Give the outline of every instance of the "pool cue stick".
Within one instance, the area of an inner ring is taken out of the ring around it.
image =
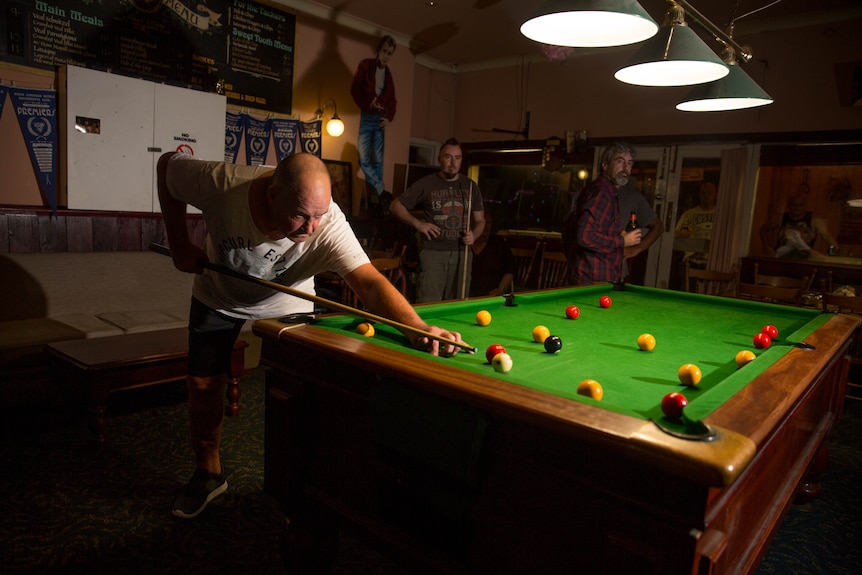
[[[270,281],[248,275],[219,264],[207,261],[199,261],[201,267],[226,275],[278,291],[319,304],[327,308],[335,310],[371,321],[377,322],[424,337],[456,346],[471,352],[475,352],[476,348],[465,343],[454,341],[396,321],[337,302]],[[167,256],[171,256],[169,247],[160,244],[150,243],[149,250]]]
[[[467,268],[470,246],[465,244],[464,256],[464,261],[462,277],[461,292],[461,299],[466,299],[467,295],[466,292]],[[472,180],[470,180],[470,187],[467,202],[467,220],[466,231],[470,231],[470,224],[472,193]]]

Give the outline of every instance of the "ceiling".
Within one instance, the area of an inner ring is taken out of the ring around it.
[[[539,59],[548,57],[541,45],[522,36],[519,31],[520,25],[543,0],[272,0],[278,4],[375,35],[392,34],[400,45],[409,47],[421,65],[458,72],[507,65],[516,59]],[[690,4],[723,30],[733,16],[736,20],[734,38],[745,44],[745,35],[763,31],[832,23],[862,18],[862,2],[857,0],[689,0]],[[667,6],[667,0],[640,0],[641,5],[660,25]],[[692,25],[718,53],[720,46],[698,26]],[[576,56],[578,52],[597,49],[578,48],[573,50],[570,56]]]

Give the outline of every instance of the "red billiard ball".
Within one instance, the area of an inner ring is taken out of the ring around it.
[[[766,325],[762,328],[761,332],[769,336],[770,340],[775,340],[778,335],[778,331],[776,327],[772,325]]]
[[[765,349],[769,347],[771,343],[771,337],[765,333],[762,332],[755,335],[753,339],[753,345],[759,349]]]
[[[600,306],[603,308],[608,308],[612,305],[612,301],[610,297],[608,296],[602,296],[599,301]]]
[[[680,419],[683,413],[683,409],[687,404],[687,400],[684,395],[678,392],[671,392],[664,396],[661,402],[661,408],[664,415],[671,419],[676,420]]]
[[[497,344],[492,344],[487,348],[486,353],[486,358],[488,363],[492,363],[493,358],[498,354],[507,352],[506,351],[503,345]]]
[[[579,315],[580,311],[578,307],[574,305],[571,305],[566,308],[565,313],[566,317],[570,319],[576,319]]]

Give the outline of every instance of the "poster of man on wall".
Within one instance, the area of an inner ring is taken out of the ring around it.
[[[392,198],[391,192],[385,190],[383,178],[384,160],[385,128],[394,120],[397,104],[393,77],[387,64],[395,50],[396,44],[393,38],[389,35],[382,37],[378,45],[376,57],[362,60],[358,65],[351,86],[351,94],[361,112],[358,139],[359,163],[365,177],[367,193],[371,210],[379,214],[386,214]]]

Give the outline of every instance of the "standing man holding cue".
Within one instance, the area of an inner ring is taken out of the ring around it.
[[[483,199],[478,185],[460,172],[462,161],[462,150],[458,141],[451,137],[442,145],[438,158],[441,170],[437,173],[428,175],[415,182],[404,194],[392,201],[390,211],[393,216],[417,230],[422,240],[419,255],[419,269],[416,302],[420,303],[456,299],[469,292],[472,260],[472,251],[468,249],[481,234],[484,227],[484,216]],[[415,209],[422,209],[423,219],[416,218],[409,211]]]
[[[390,282],[373,267],[337,204],[331,201],[331,186],[327,169],[321,160],[307,153],[287,157],[275,168],[202,161],[173,151],[160,157],[157,168],[158,193],[173,261],[179,270],[196,274],[189,318],[188,415],[196,468],[192,478],[173,505],[173,515],[184,518],[196,517],[211,500],[226,492],[227,483],[219,454],[225,388],[232,346],[246,320],[268,318],[313,311],[313,302],[207,269],[203,263],[212,262],[244,274],[314,294],[314,275],[329,270],[342,276],[371,312],[434,335],[460,343],[460,334],[426,324]],[[207,229],[206,244],[203,249],[190,242],[186,220],[186,205],[193,205],[202,211]],[[455,354],[459,347],[409,331],[404,334],[413,346],[441,355]]]

